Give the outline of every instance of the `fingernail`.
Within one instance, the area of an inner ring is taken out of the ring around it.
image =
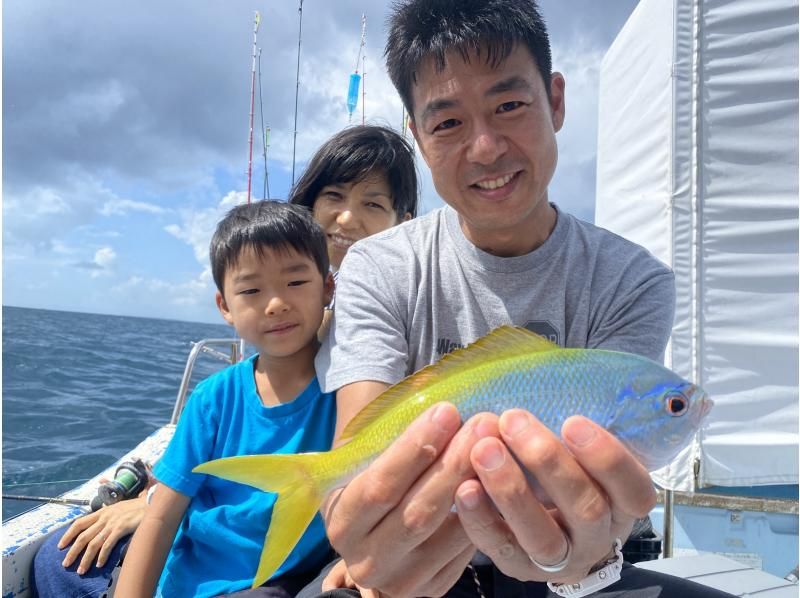
[[[592,425],[587,421],[573,422],[563,433],[567,440],[577,446],[582,447],[587,445],[596,437],[596,431]]]
[[[503,452],[496,444],[493,443],[488,446],[482,447],[477,456],[478,464],[487,471],[493,471],[503,465],[505,461],[505,456]]]
[[[79,575],[83,575],[85,572],[85,571],[82,567],[78,567],[77,572]]]
[[[528,414],[522,411],[510,411],[512,412],[505,413],[502,418],[502,424],[503,430],[507,436],[514,437],[526,430],[530,425],[530,420]]]
[[[443,403],[436,406],[431,415],[431,421],[439,425],[442,430],[450,431],[454,428],[453,423],[454,418],[453,418],[448,405]]]
[[[468,490],[459,495],[459,499],[463,507],[464,507],[468,510],[474,510],[478,506],[479,500],[478,494],[476,490]]]

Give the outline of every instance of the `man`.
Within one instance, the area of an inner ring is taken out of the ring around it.
[[[661,359],[671,329],[675,287],[671,272],[642,248],[560,211],[550,200],[547,190],[557,162],[556,134],[565,116],[565,80],[551,70],[548,34],[533,0],[407,0],[395,8],[385,54],[390,75],[411,117],[411,129],[446,207],[352,246],[341,268],[333,328],[316,361],[325,389],[337,392],[337,439],[350,419],[389,385],[503,324],[525,326],[564,346],[623,350]],[[351,581],[385,596],[491,595],[546,596],[546,582],[575,583],[615,559],[614,543],[626,540],[635,519],[646,515],[656,502],[648,473],[616,439],[581,416],[567,420],[559,438],[525,411],[478,415],[460,428],[456,409],[443,404],[417,420],[372,466],[331,496],[324,513],[330,540],[347,564],[347,576],[339,565],[323,588]],[[628,567],[609,592],[625,589],[664,587],[664,595],[716,595],[694,584]],[[526,469],[547,494],[541,501],[527,483]]]

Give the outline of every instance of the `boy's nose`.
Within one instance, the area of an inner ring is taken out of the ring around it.
[[[290,308],[289,304],[279,297],[273,297],[268,303],[266,309],[266,313],[270,315],[275,315],[289,311]]]

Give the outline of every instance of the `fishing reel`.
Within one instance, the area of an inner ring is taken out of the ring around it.
[[[91,508],[94,512],[105,505],[109,505],[138,496],[141,491],[147,486],[149,478],[148,466],[142,460],[138,458],[131,462],[127,461],[122,463],[115,472],[114,479],[103,484],[98,488],[98,494],[91,500]]]

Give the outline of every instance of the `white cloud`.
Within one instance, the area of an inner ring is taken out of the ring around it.
[[[182,223],[167,225],[164,230],[175,237],[185,242],[192,247],[196,260],[204,266],[208,263],[209,244],[217,224],[226,212],[232,207],[246,202],[246,192],[230,191],[215,207],[198,210],[180,210],[179,213]]]
[[[94,263],[103,268],[109,268],[113,264],[117,256],[112,247],[104,247],[96,251],[94,259]]]
[[[125,215],[130,212],[141,212],[153,214],[162,214],[167,211],[163,208],[154,204],[124,199],[113,199],[108,201],[100,208],[99,213],[105,216],[118,215]]]

